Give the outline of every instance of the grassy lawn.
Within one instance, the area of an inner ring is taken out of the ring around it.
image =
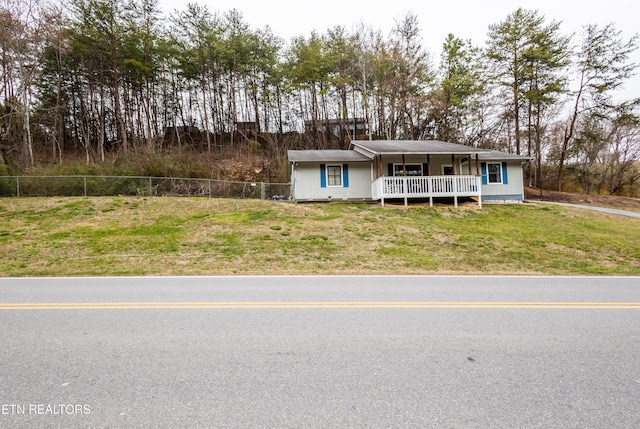
[[[400,207],[357,204],[293,204],[254,200],[118,197],[0,199],[0,276],[153,275],[290,274],[604,274],[640,275],[640,220],[557,206],[537,204],[453,207]]]

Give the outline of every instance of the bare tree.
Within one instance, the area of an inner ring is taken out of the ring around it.
[[[620,195],[626,189],[631,190],[634,184],[640,181],[640,140],[640,118],[630,110],[629,106],[625,105],[620,108],[618,115],[611,124],[611,129],[608,135],[608,145],[601,155],[602,172],[600,183],[598,183],[598,194],[604,186],[610,195]]]
[[[31,118],[36,83],[42,66],[40,59],[43,46],[41,27],[43,25],[41,4],[36,0],[5,0],[5,5],[2,10],[2,21],[6,26],[2,36],[2,46],[3,82],[5,98],[5,104],[11,106],[8,114],[17,114],[21,121],[20,141],[20,160],[23,167],[33,166],[34,159]]]
[[[560,154],[557,181],[557,189],[562,191],[562,184],[564,169],[564,163],[574,141],[579,118],[585,113],[596,110],[604,115],[611,107],[611,92],[620,87],[634,72],[636,65],[628,62],[629,55],[637,49],[638,35],[634,36],[627,41],[623,40],[620,31],[616,30],[612,23],[602,28],[595,25],[587,25],[584,29],[584,34],[576,55],[576,69],[578,77],[578,85],[574,93],[574,100],[571,114],[565,129]]]

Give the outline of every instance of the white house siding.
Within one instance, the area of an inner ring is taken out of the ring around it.
[[[404,164],[422,164],[424,169],[427,164],[429,164],[430,175],[435,176],[442,175],[444,166],[452,166],[451,155],[432,155],[428,157],[425,155],[406,155],[404,158]],[[401,155],[386,155],[381,157],[382,169],[382,176],[389,176],[389,164],[402,164],[403,160]],[[461,172],[461,159],[469,157],[465,157],[457,155],[455,158],[455,168],[456,174],[469,174],[467,164],[464,164],[464,170]],[[472,160],[472,174],[475,174],[475,160]],[[423,171],[424,176],[429,175],[427,171]]]
[[[522,162],[509,162],[507,165],[507,184],[482,184],[482,197],[483,201],[523,201],[524,197],[523,193],[524,187],[522,169]]]
[[[524,197],[523,192],[524,188],[523,186],[522,161],[512,162],[506,162],[507,170],[506,184],[490,184],[482,185],[482,201],[523,201]],[[468,174],[475,175],[479,172],[483,175],[482,166],[486,162],[502,164],[505,161],[479,161],[479,165],[476,167],[476,161],[474,157],[456,155],[455,160],[455,168],[456,174]],[[430,175],[435,176],[443,174],[443,167],[452,165],[451,155],[432,155],[429,157],[430,171]],[[390,176],[389,164],[402,164],[402,155],[388,155],[382,157],[382,176]],[[423,164],[423,170],[427,160],[427,156],[406,155],[404,160],[405,164]],[[423,175],[427,175],[427,171],[423,171]]]
[[[364,200],[372,199],[371,188],[372,179],[371,164],[367,162],[345,163],[328,163],[324,165],[339,165],[347,164],[348,176],[348,187],[322,187],[321,180],[321,163],[298,163],[292,171],[292,178],[291,176],[293,198],[298,201],[313,200]]]

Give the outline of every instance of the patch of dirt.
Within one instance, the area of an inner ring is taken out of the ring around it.
[[[640,199],[634,198],[616,196],[602,195],[593,195],[577,194],[545,190],[542,191],[542,198],[540,194],[540,189],[525,188],[525,199],[531,201],[546,201],[566,203],[605,207],[640,212]]]

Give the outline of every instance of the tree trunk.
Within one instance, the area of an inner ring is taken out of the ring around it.
[[[113,81],[114,99],[116,116],[116,120],[119,128],[120,138],[122,142],[122,147],[125,157],[129,152],[129,145],[126,128],[125,120],[123,115],[120,97],[120,91],[119,74],[115,67],[117,67],[115,63],[113,63],[113,72],[114,74]]]
[[[556,188],[558,192],[562,192],[562,186],[563,174],[564,164],[568,147],[569,138],[568,131],[565,127],[565,131],[563,139],[563,144],[560,153],[559,164],[559,168],[557,178],[557,184]]]
[[[22,163],[22,167],[32,167],[34,164],[33,150],[32,139],[30,131],[30,115],[28,107],[25,102],[23,118],[23,132]]]

